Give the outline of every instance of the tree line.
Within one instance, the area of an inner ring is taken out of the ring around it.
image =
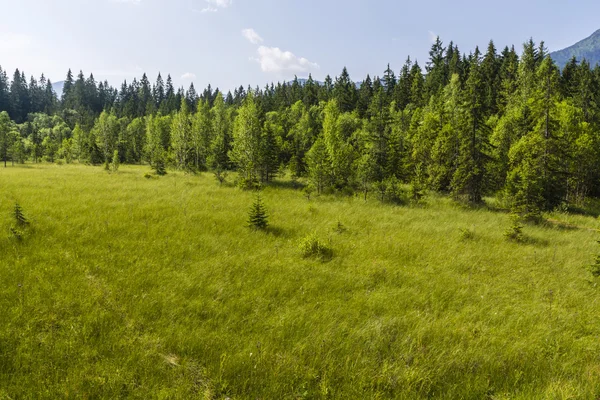
[[[27,82],[24,74],[16,70],[11,83],[0,67],[0,156],[5,162],[74,161],[93,164],[109,163],[116,151],[121,163],[148,163],[158,172],[170,167],[188,171],[238,171],[240,185],[249,187],[269,182],[283,170],[295,178],[303,177],[316,192],[334,191],[372,193],[384,200],[397,201],[401,184],[410,184],[410,195],[417,198],[427,189],[450,194],[459,200],[473,204],[480,203],[485,195],[502,193],[515,211],[529,217],[565,204],[579,204],[589,197],[600,197],[600,67],[574,59],[560,72],[542,43],[537,46],[530,38],[519,55],[513,46],[498,52],[492,41],[484,54],[478,48],[466,55],[453,42],[445,46],[439,37],[431,47],[425,68],[408,58],[397,75],[388,65],[382,76],[368,77],[356,85],[345,68],[337,78],[327,77],[324,82],[297,80],[253,88],[240,87],[226,94],[208,87],[198,95],[193,85],[175,90],[170,75],[164,83],[160,74],[152,86],[145,73],[139,81],[124,82],[119,90],[82,73],[75,79],[69,70],[60,99],[53,92],[51,82],[43,77]]]

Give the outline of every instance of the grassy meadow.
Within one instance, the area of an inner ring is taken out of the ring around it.
[[[117,398],[160,399],[587,399],[600,398],[600,282],[586,268],[597,255],[600,223],[595,217],[557,213],[545,216],[552,222],[524,228],[526,243],[509,242],[503,235],[510,223],[506,213],[485,208],[469,210],[444,197],[429,196],[421,207],[382,205],[373,194],[370,198],[325,196],[308,199],[288,181],[280,181],[262,191],[271,227],[266,233],[246,228],[247,212],[255,196],[227,184],[220,187],[211,174],[190,175],[174,172],[158,179],[145,179],[148,167],[122,166],[119,172],[110,174],[98,166],[31,165],[0,168],[0,399]],[[298,242],[313,233],[334,250],[331,260],[301,257]],[[15,201],[19,202],[31,223],[20,241],[10,235]]]

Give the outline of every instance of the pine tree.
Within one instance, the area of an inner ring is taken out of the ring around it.
[[[394,98],[396,105],[400,110],[404,110],[410,102],[411,98],[411,91],[412,83],[411,76],[412,62],[409,56],[406,61],[401,70],[399,77],[398,82],[395,88],[394,94]]]
[[[159,109],[161,105],[165,98],[165,88],[163,79],[160,72],[159,71],[155,85],[153,86],[152,95],[154,101],[155,109]]]
[[[11,108],[10,116],[16,123],[20,123],[24,122],[30,110],[30,100],[27,82],[24,73],[22,73],[16,68],[10,90]]]
[[[279,151],[278,138],[280,141],[283,134],[283,128],[278,120],[279,116],[277,112],[271,112],[266,115],[266,119],[263,126],[261,142],[261,152],[260,156],[261,172],[261,181],[270,182],[277,173],[280,165]]]
[[[335,99],[336,99],[340,109],[343,112],[351,112],[355,108],[356,102],[356,87],[354,81],[353,83],[345,66],[341,74],[338,78],[337,78],[333,87],[333,94]]]
[[[64,82],[61,98],[63,108],[67,109],[71,109],[73,108],[71,96],[74,84],[72,71],[69,68],[66,78]]]
[[[410,101],[415,107],[419,107],[423,106],[425,93],[424,94],[425,81],[420,67],[417,61],[412,65],[411,72]]]
[[[308,107],[318,104],[318,86],[313,79],[310,73],[309,76],[304,87],[304,95],[303,99],[304,104]]]
[[[5,111],[10,113],[10,101],[9,80],[7,75],[5,71],[0,67],[0,112]]]
[[[451,186],[454,196],[466,196],[469,203],[480,203],[485,189],[485,179],[487,175],[486,165],[489,158],[489,130],[485,123],[485,110],[487,97],[485,77],[483,68],[481,64],[479,51],[477,48],[471,60],[469,71],[469,77],[466,82],[464,106],[465,107],[464,122],[459,133],[460,146],[459,147],[458,166],[453,175]]]
[[[445,60],[445,54],[446,50],[443,46],[443,43],[438,36],[433,44],[429,53],[430,58],[426,66],[427,76],[425,82],[425,88],[428,97],[435,94],[438,94],[447,83],[448,81],[448,69]]]
[[[367,112],[372,99],[373,93],[373,87],[371,78],[368,74],[366,78],[361,84],[358,93],[358,98],[356,107],[358,114],[361,118],[365,118],[367,116]]]
[[[14,208],[13,213],[13,217],[18,228],[23,228],[30,224],[29,220],[25,216],[22,208],[18,202],[16,202]]]
[[[250,228],[257,230],[265,230],[268,226],[268,215],[265,207],[263,203],[259,192],[256,196],[255,200],[250,209],[247,223]]]

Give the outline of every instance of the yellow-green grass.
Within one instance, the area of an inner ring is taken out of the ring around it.
[[[145,179],[148,167],[124,166],[114,175],[93,166],[32,165],[0,169],[0,399],[37,398],[106,398],[295,399],[299,398],[380,399],[456,398],[491,399],[597,398],[600,394],[600,288],[587,268],[599,250],[596,218],[555,214],[549,219],[565,222],[525,227],[526,243],[509,242],[502,234],[511,225],[507,214],[484,209],[468,210],[443,197],[430,197],[424,207],[393,206],[370,199],[326,196],[307,199],[285,181],[263,190],[271,227],[267,233],[245,227],[254,194],[226,185],[221,187],[210,174],[194,176],[174,172],[158,179]],[[297,243],[314,232],[335,251],[330,261],[301,257]],[[21,242],[10,235],[14,203],[18,200],[31,223]],[[475,232],[470,239],[463,230]]]

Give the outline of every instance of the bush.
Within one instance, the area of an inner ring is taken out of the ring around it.
[[[299,245],[299,249],[301,254],[303,258],[308,258],[313,257],[318,258],[322,260],[327,260],[333,258],[333,250],[319,239],[315,232],[302,240]]]

